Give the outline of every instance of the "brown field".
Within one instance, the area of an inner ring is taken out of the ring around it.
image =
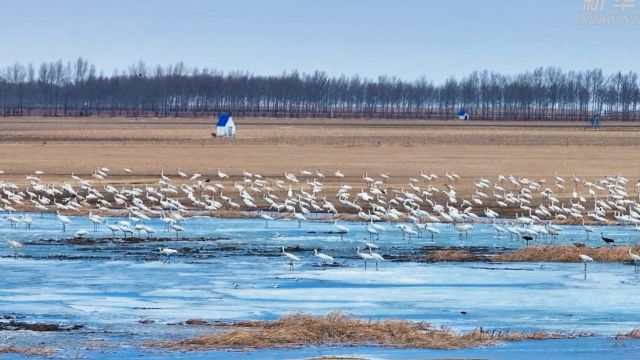
[[[418,120],[259,119],[238,119],[238,137],[232,141],[212,138],[213,120],[209,118],[118,118],[0,117],[0,170],[6,171],[5,179],[19,181],[36,169],[45,171],[44,182],[66,181],[71,172],[88,178],[97,165],[112,169],[109,182],[152,182],[163,168],[167,174],[175,174],[179,167],[184,171],[213,175],[218,167],[232,175],[240,175],[243,169],[264,175],[281,177],[284,171],[312,170],[318,169],[328,175],[340,168],[347,176],[345,181],[357,185],[364,172],[376,178],[382,172],[389,172],[395,185],[406,186],[409,177],[416,177],[420,170],[442,176],[447,168],[455,171],[463,178],[456,188],[460,196],[471,190],[472,180],[482,176],[494,179],[499,174],[548,179],[556,172],[568,179],[568,190],[573,186],[569,180],[573,173],[585,178],[622,174],[634,181],[640,177],[640,123],[607,123],[598,131],[586,130],[585,123],[424,121]],[[122,178],[124,166],[133,169],[136,176]],[[337,184],[337,178],[329,178],[324,181],[330,187]]]

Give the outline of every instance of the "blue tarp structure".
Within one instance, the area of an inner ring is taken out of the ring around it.
[[[224,113],[219,115],[217,125],[215,126],[220,127],[225,127],[230,117],[230,115],[226,113]]]

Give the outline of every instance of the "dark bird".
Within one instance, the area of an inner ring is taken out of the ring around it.
[[[613,238],[605,237],[603,233],[601,233],[601,237],[604,242],[609,246],[611,244],[615,242],[615,240]]]
[[[526,240],[527,247],[530,240],[531,242],[533,239],[533,237],[529,235],[523,235],[522,238],[525,242]]]

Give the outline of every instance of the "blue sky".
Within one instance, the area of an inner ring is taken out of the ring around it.
[[[395,75],[404,79],[414,79],[423,75],[439,83],[451,75],[459,77],[477,69],[486,69],[509,73],[532,69],[539,66],[556,66],[576,70],[602,66],[607,71],[638,71],[640,25],[582,25],[581,18],[584,0],[271,0],[177,0],[173,1],[121,0],[98,1],[86,0],[0,0],[0,67],[15,62],[39,62],[60,59],[71,60],[81,55],[109,74],[116,68],[123,69],[140,59],[152,64],[167,64],[183,60],[187,65],[220,69],[225,71],[245,70],[260,74],[274,74],[294,70],[307,72],[319,69],[333,75],[358,75],[374,78],[381,74]],[[628,11],[640,13],[640,0],[636,8]],[[604,0],[609,5],[616,0]]]

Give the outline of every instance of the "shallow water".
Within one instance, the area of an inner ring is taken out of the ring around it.
[[[102,226],[98,232],[90,231],[88,238],[101,239],[96,244],[74,245],[66,241],[79,229],[93,230],[88,218],[72,218],[72,223],[65,233],[54,215],[33,214],[33,230],[11,229],[7,223],[0,226],[1,237],[15,239],[25,244],[16,260],[9,246],[0,248],[0,271],[3,275],[0,290],[0,315],[7,314],[21,321],[85,325],[85,329],[68,332],[44,333],[1,331],[0,337],[4,343],[29,345],[43,342],[62,349],[58,356],[72,356],[80,349],[95,358],[123,357],[178,358],[301,358],[323,354],[357,354],[380,358],[474,357],[509,358],[535,358],[539,351],[563,353],[562,358],[602,358],[603,353],[621,358],[638,356],[639,341],[612,341],[610,334],[640,326],[640,278],[630,264],[590,264],[585,275],[582,264],[514,263],[509,264],[384,262],[377,271],[371,266],[365,271],[355,251],[367,234],[362,224],[341,222],[351,230],[342,241],[330,222],[311,222],[279,221],[270,222],[267,230],[263,220],[241,219],[190,218],[181,223],[186,232],[177,240],[174,232],[163,232],[161,220],[153,219],[147,223],[156,229],[158,239],[146,242],[111,240],[111,231]],[[363,318],[381,318],[397,317],[467,330],[480,326],[491,329],[585,331],[596,332],[600,337],[569,340],[502,344],[487,348],[447,352],[359,347],[260,351],[249,354],[236,352],[211,352],[191,354],[143,350],[142,345],[147,340],[191,336],[207,329],[172,324],[194,318],[213,320],[269,320],[294,311],[323,314],[333,310],[341,310]],[[499,239],[491,225],[476,224],[468,236],[460,238],[451,225],[441,224],[434,245],[447,246],[519,247],[523,244],[503,234]],[[391,224],[383,224],[386,228],[377,242],[382,254],[397,255],[417,253],[422,246],[433,246],[430,237],[413,239],[412,245]],[[600,231],[614,238],[618,244],[635,243],[640,233],[631,227],[596,227],[588,244],[601,246]],[[586,240],[581,226],[564,226],[558,243]],[[294,253],[303,260],[290,272],[279,246],[304,248]],[[322,268],[312,253],[313,247],[335,257],[339,266]],[[167,261],[158,254],[157,248],[166,246],[179,250],[180,254]],[[140,324],[139,319],[153,319],[154,324]],[[567,349],[566,341],[579,349]]]

